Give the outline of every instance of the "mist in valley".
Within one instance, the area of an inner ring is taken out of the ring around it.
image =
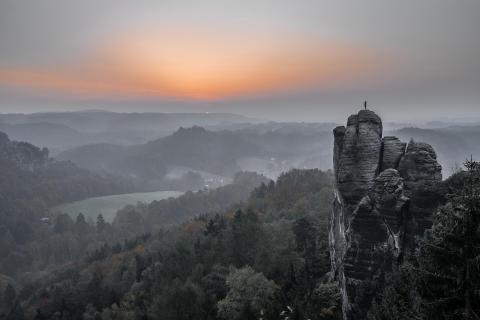
[[[480,319],[480,81],[479,2],[466,0],[384,1],[200,1],[118,1],[0,0],[0,320],[307,320]]]

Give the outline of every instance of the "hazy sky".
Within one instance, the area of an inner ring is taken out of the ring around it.
[[[279,120],[339,120],[358,108],[364,99],[368,99],[376,110],[390,119],[439,118],[450,116],[467,118],[480,116],[480,0],[399,0],[255,1],[77,0],[0,0],[0,112],[28,112],[61,110],[100,109],[135,112],[146,111],[171,112],[230,112]]]

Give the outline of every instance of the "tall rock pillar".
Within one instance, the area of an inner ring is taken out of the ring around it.
[[[412,142],[407,145],[394,137],[382,137],[382,122],[379,116],[369,110],[362,110],[348,118],[347,127],[341,126],[334,129],[334,169],[335,173],[334,200],[330,228],[330,247],[332,268],[340,286],[344,319],[364,319],[371,300],[365,288],[373,281],[394,265],[402,262],[407,251],[412,244],[414,235],[422,233],[429,225],[430,218],[438,203],[435,193],[437,184],[441,181],[441,166],[437,163],[435,153],[429,144]],[[418,190],[422,190],[421,195],[417,195]]]

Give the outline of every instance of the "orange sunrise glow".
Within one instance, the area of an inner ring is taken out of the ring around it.
[[[106,41],[80,59],[54,68],[34,69],[0,69],[0,83],[15,86],[46,89],[63,92],[98,95],[154,96],[194,99],[217,99],[305,87],[319,86],[328,87],[334,86],[343,81],[359,78],[363,71],[380,69],[385,60],[372,52],[356,47],[334,42],[312,43],[300,37],[286,35],[281,40],[267,35],[263,36],[247,34],[233,36],[219,33],[212,33],[173,32],[165,33],[131,33]]]

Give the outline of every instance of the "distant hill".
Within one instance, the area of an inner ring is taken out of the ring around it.
[[[225,177],[232,177],[238,170],[247,170],[260,172],[272,178],[292,167],[311,168],[318,167],[327,169],[331,167],[331,152],[327,150],[331,143],[331,137],[330,129],[320,128],[289,128],[285,126],[280,126],[273,130],[268,129],[250,128],[234,131],[227,130],[215,131],[210,131],[198,126],[188,128],[181,128],[172,135],[143,144],[131,146],[123,146],[108,144],[96,144],[70,149],[58,155],[58,159],[69,160],[82,167],[96,171],[122,175],[143,180],[162,179],[178,166],[189,168],[195,171],[208,173]]]
[[[0,114],[0,120],[7,123],[13,124],[40,123],[45,122],[55,124],[60,124],[82,132],[101,132],[134,131],[163,131],[165,132],[177,130],[180,126],[191,126],[196,125],[203,126],[234,123],[254,123],[260,120],[239,115],[224,113],[119,113],[103,111],[94,111],[69,112],[55,112],[24,114]]]
[[[25,142],[12,141],[5,133],[0,132],[0,224],[5,223],[3,219],[7,216],[14,219],[25,218],[38,218],[42,215],[44,210],[50,206],[64,202],[79,200],[88,197],[128,192],[134,187],[126,180],[91,172],[77,166],[71,162],[55,160],[49,157],[48,149],[40,148]],[[36,206],[28,208],[33,199]],[[21,212],[18,217],[14,215],[16,210]],[[19,205],[23,200],[30,204]]]
[[[239,123],[256,123],[260,120],[232,114],[212,113],[199,113],[195,114],[179,113],[117,113],[98,110],[89,110],[77,112],[59,112],[24,114],[0,114],[0,130],[6,133],[15,140],[24,141],[37,145],[47,147],[55,154],[70,148],[83,145],[97,143],[110,143],[124,145],[139,144],[171,134],[180,127],[190,127],[194,125],[209,126],[227,126]]]
[[[331,130],[337,125],[333,123],[292,123],[266,122],[232,114],[210,113],[187,114],[145,113],[117,113],[98,110],[89,111],[27,114],[0,114],[0,129],[16,140],[24,141],[49,148],[52,155],[71,160],[82,167],[104,172],[111,172],[134,177],[147,177],[151,180],[158,180],[173,170],[172,166],[224,176],[232,176],[238,169],[258,171],[273,178],[292,167],[328,169],[332,167],[332,141]],[[444,174],[448,175],[471,154],[475,157],[480,157],[480,148],[477,142],[480,137],[480,125],[455,125],[443,122],[441,126],[424,128],[407,127],[403,124],[388,125],[389,130],[385,132],[407,141],[411,138],[431,143],[437,151],[440,163],[444,166]],[[165,140],[181,127],[188,128],[194,126],[205,128],[207,132],[194,139],[195,133],[185,135],[180,139],[178,134]],[[159,186],[159,182],[155,181],[150,187]],[[238,143],[243,149],[232,147]],[[206,141],[218,136],[223,138]],[[205,149],[208,143],[210,149]]]
[[[139,145],[131,146],[122,146],[110,144],[96,144],[79,147],[60,153],[57,158],[61,160],[69,160],[82,167],[97,171],[113,173],[143,179],[164,177],[167,173],[169,166],[183,166],[224,176],[229,176],[241,169],[235,160],[243,156],[257,155],[262,152],[255,144],[251,143],[229,131],[215,132],[208,131],[203,128],[195,126],[187,129],[181,128],[172,135]]]
[[[8,134],[12,139],[20,141],[27,141],[30,143],[41,146],[46,146],[50,148],[59,148],[67,146],[73,146],[88,143],[94,137],[90,137],[89,134],[80,132],[62,124],[51,123],[47,122],[39,122],[27,123],[11,124],[3,122],[4,123],[0,123],[0,130]]]

